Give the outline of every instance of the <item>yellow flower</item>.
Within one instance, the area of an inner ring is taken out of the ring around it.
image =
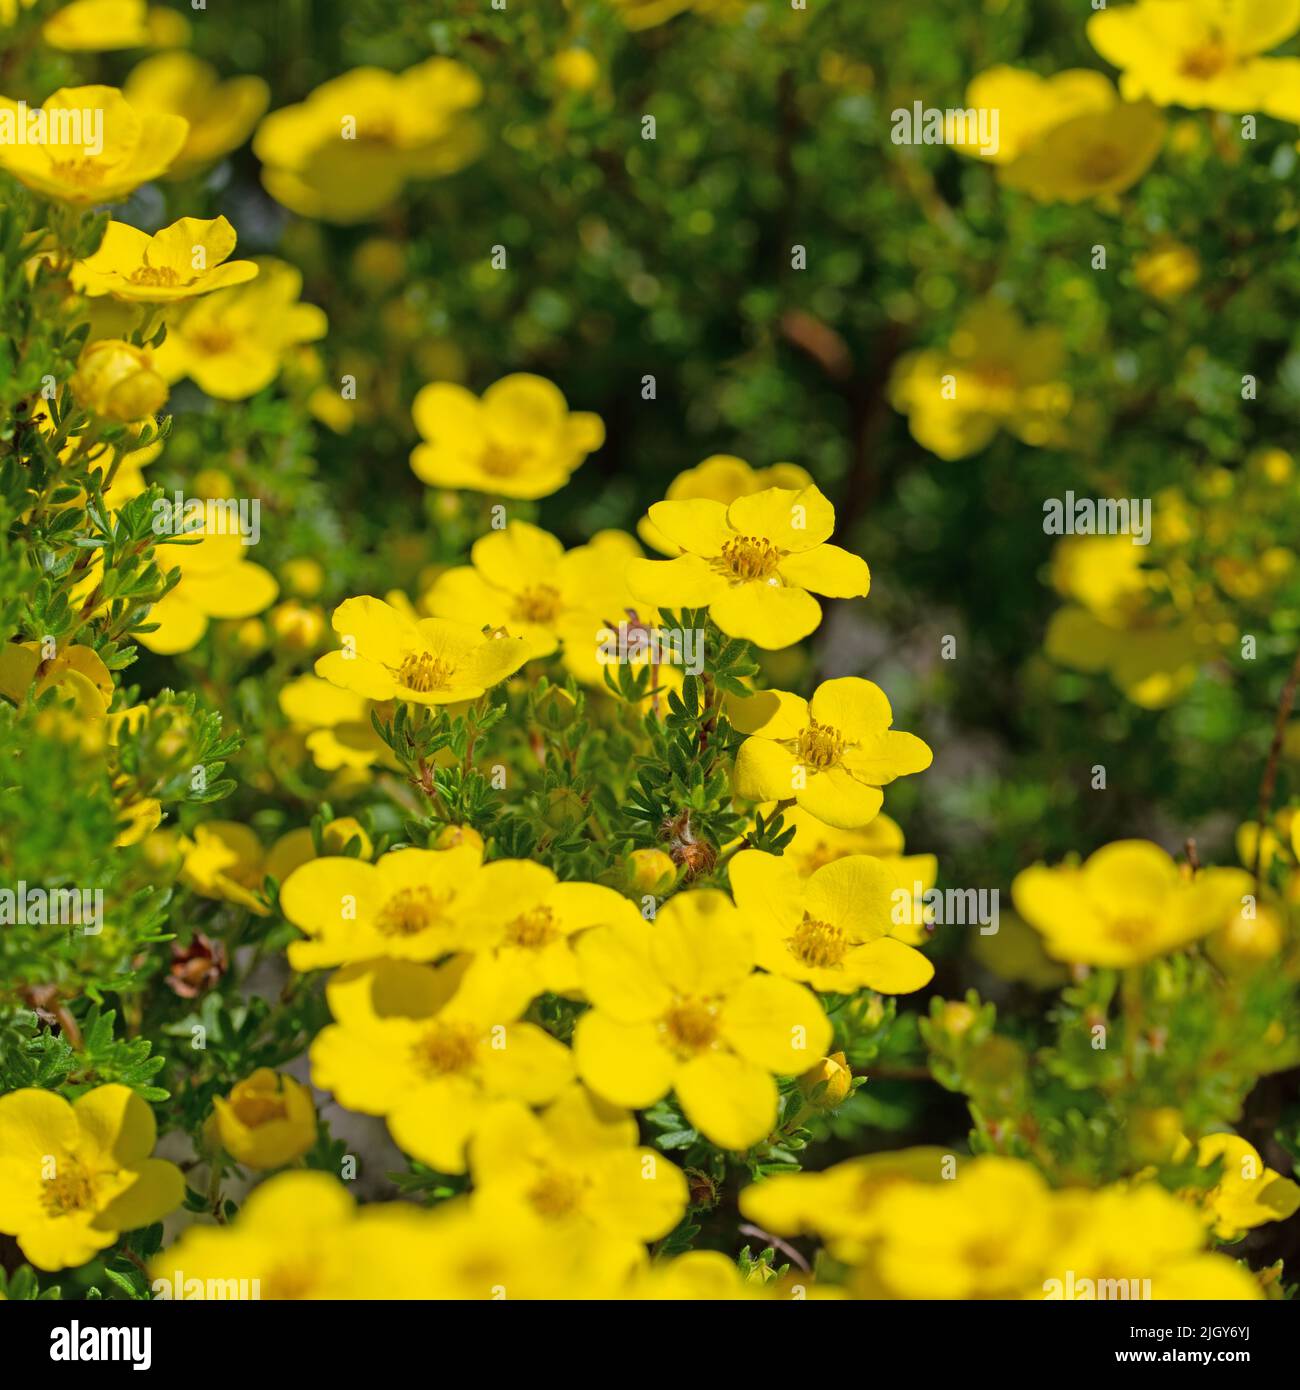
[[[1140,0],[1137,4],[1107,9],[1092,15],[1087,22],[1087,36],[1100,55],[1122,71],[1121,89],[1129,100],[1145,96],[1159,105],[1238,112],[1259,110],[1293,120],[1286,112],[1300,108],[1300,63],[1293,59],[1271,59],[1258,56],[1288,39],[1300,28],[1300,4],[1292,0]]]
[[[1117,194],[1133,186],[1151,166],[1162,149],[1166,127],[1165,120],[1153,103],[1144,102],[1116,103],[1099,112],[1087,112],[1051,128],[1030,149],[1000,171],[999,180],[1008,187],[1026,192],[1041,202],[1078,203],[1097,196]]]
[[[275,380],[290,349],[323,336],[329,324],[320,307],[298,302],[303,283],[300,270],[272,258],[257,258],[258,276],[249,283],[225,288],[179,308],[168,316],[168,335],[156,352],[157,368],[171,383],[187,376],[209,395],[220,400],[238,400],[252,396]]]
[[[896,822],[882,812],[878,814],[865,826],[849,829],[830,827],[798,805],[783,811],[785,828],[795,830],[795,835],[784,850],[784,859],[792,864],[804,879],[823,866],[849,855],[870,855],[885,862],[893,874],[896,888],[922,894],[935,886],[939,863],[933,854],[904,855],[904,834]],[[926,911],[919,901],[904,921],[891,922],[890,935],[911,945],[921,945],[926,939]],[[766,807],[763,814],[769,816],[774,807]]]
[[[343,650],[326,654],[315,661],[315,673],[337,686],[374,700],[398,699],[417,704],[444,705],[473,700],[520,668],[530,654],[527,644],[517,637],[486,635],[474,625],[436,617],[415,621],[382,600],[367,596],[347,600],[333,611],[332,628],[344,638]]]
[[[122,92],[139,112],[170,113],[184,118],[189,124],[189,135],[166,176],[175,179],[194,173],[243,145],[269,105],[270,93],[267,83],[259,76],[238,76],[222,82],[211,65],[186,52],[176,51],[151,56],[136,66],[128,76]]]
[[[19,16],[20,10],[30,9],[36,4],[36,0],[0,0],[0,23],[9,26],[15,24]]]
[[[1107,671],[1129,700],[1144,708],[1161,708],[1173,702],[1194,681],[1199,663],[1209,652],[1193,621],[1155,603],[1159,575],[1142,567],[1142,550],[1126,536],[1068,537],[1058,544],[1052,562],[1053,585],[1065,596],[1077,600],[1054,613],[1043,640],[1047,655],[1064,666],[1087,672]]]
[[[188,126],[181,117],[135,111],[119,90],[104,85],[59,89],[44,103],[42,116],[27,112],[29,131],[34,117],[45,124],[44,139],[19,144],[8,138],[0,140],[0,166],[38,194],[82,207],[122,201],[141,185],[166,171],[184,143]],[[16,128],[21,116],[17,103],[0,96],[0,135],[11,121]]]
[[[463,926],[456,949],[478,952],[493,975],[499,975],[501,990],[515,989],[522,1006],[544,992],[573,996],[579,994],[579,972],[573,939],[580,933],[600,925],[638,923],[642,920],[631,902],[613,889],[593,883],[559,882],[552,871],[540,864],[524,860],[499,860],[485,866],[463,904]]]
[[[180,581],[151,608],[149,621],[159,624],[156,631],[139,633],[137,640],[151,651],[167,655],[190,651],[202,640],[211,619],[247,618],[266,609],[274,600],[279,588],[271,573],[246,558],[248,550],[237,533],[192,533],[199,536],[197,543],[159,545],[153,555],[164,574],[179,570]]]
[[[51,47],[65,51],[103,51],[148,46],[151,40],[146,0],[74,0],[48,19],[42,29],[42,38]]]
[[[517,1012],[497,986],[500,977],[465,958],[434,968],[412,962],[383,959],[346,967],[330,976],[325,993],[335,1020],[311,1044],[313,1084],[330,1092],[345,1109],[386,1117],[390,1134],[403,1151],[445,1173],[459,1173],[465,1170],[465,1147],[499,1101],[512,1099],[536,1106],[554,1099],[573,1077],[569,1050],[534,1024],[516,1022]]]
[[[316,88],[304,103],[283,108],[265,118],[254,137],[254,151],[263,164],[263,183],[272,196],[298,214],[344,224],[366,220],[393,203],[408,180],[443,176],[457,171],[477,156],[482,144],[481,130],[466,113],[481,100],[481,85],[477,76],[462,64],[435,57],[398,75],[372,67],[357,68]]]
[[[346,856],[316,858],[295,869],[283,884],[279,900],[285,916],[311,938],[290,943],[287,954],[292,969],[303,971],[385,957],[431,962],[461,947],[463,911],[476,883],[481,854],[477,847],[467,845],[440,851],[405,849],[385,854],[374,864]]]
[[[754,469],[745,460],[729,455],[712,455],[693,468],[678,474],[669,485],[665,495],[666,501],[709,500],[729,505],[739,497],[746,496],[774,487],[801,490],[812,485],[813,479],[804,469],[792,463],[779,463],[763,469]],[[637,532],[647,546],[673,558],[683,550],[671,540],[646,516],[637,523]]]
[[[268,615],[268,624],[279,648],[293,652],[305,652],[318,648],[326,631],[323,612],[319,607],[303,604],[295,600],[287,600],[274,607]]]
[[[1057,1242],[1045,1275],[1061,1289],[1046,1289],[1048,1297],[1100,1298],[1134,1297],[1251,1300],[1263,1297],[1252,1276],[1227,1257],[1204,1253],[1206,1229],[1197,1214],[1181,1201],[1155,1184],[1145,1183],[1134,1187],[1114,1186],[1094,1193],[1067,1191],[1057,1195]],[[1081,1280],[1092,1284],[1080,1291]],[[1125,1281],[1116,1292],[1116,1281]]]
[[[284,562],[280,571],[281,577],[287,589],[298,596],[305,598],[313,598],[319,595],[325,583],[325,572],[318,560],[308,556],[299,556]]]
[[[742,850],[730,860],[729,873],[735,903],[752,927],[756,964],[771,973],[804,982],[820,993],[852,994],[863,988],[895,994],[915,992],[933,978],[933,966],[915,949],[890,935],[897,874],[886,862],[864,855],[845,856],[816,870],[808,880],[801,879],[795,866],[784,859],[756,850]]]
[[[1171,300],[1180,297],[1196,284],[1200,276],[1200,260],[1195,250],[1187,245],[1173,241],[1164,241],[1138,257],[1134,264],[1134,280],[1140,290],[1156,299]]]
[[[501,1214],[517,1211],[542,1222],[558,1245],[597,1240],[623,1248],[625,1264],[631,1265],[644,1254],[642,1244],[668,1235],[684,1214],[689,1193],[683,1172],[656,1151],[639,1145],[636,1117],[599,1099],[577,1083],[567,1087],[537,1116],[517,1102],[500,1104],[481,1124],[469,1146],[469,1166],[474,1181],[474,1206]]]
[[[832,1030],[814,994],[790,980],[752,972],[757,959],[747,923],[725,896],[715,891],[694,891],[669,898],[653,925],[644,921],[597,928],[584,934],[576,944],[582,989],[594,1006],[577,1021],[573,1050],[580,1075],[590,1088],[614,1104],[645,1108],[673,1089],[689,1123],[720,1147],[742,1151],[769,1135],[776,1121],[777,1090],[771,1074],[797,1075],[828,1050]]]
[[[1015,1298],[1041,1288],[1044,1268],[1054,1252],[1057,1234],[1050,1189],[1031,1166],[1014,1158],[980,1157],[964,1162],[956,1179],[934,1183],[903,1183],[890,1189],[879,1213],[877,1270],[888,1289],[899,1297],[915,1299]]]
[[[1057,960],[1123,969],[1172,952],[1222,926],[1253,884],[1248,873],[1235,869],[1208,868],[1188,877],[1162,848],[1144,840],[1117,841],[1096,851],[1082,865],[1034,866],[1019,873],[1011,889],[1018,914],[1043,935],[1045,948]]]
[[[368,768],[377,763],[396,766],[391,753],[375,731],[370,716],[371,702],[314,675],[305,674],[289,682],[280,690],[279,703],[281,710],[296,729],[306,731],[305,742],[316,766],[325,771]]]
[[[970,134],[965,125],[951,121],[945,139],[961,152],[1003,166],[1012,164],[1037,144],[1052,129],[1078,116],[1104,111],[1117,100],[1113,85],[1104,75],[1088,69],[1069,69],[1044,77],[1029,70],[997,64],[973,77],[967,88],[966,107],[998,112],[998,149],[984,152],[979,141],[963,138]]]
[[[156,1283],[163,1280],[171,1298],[255,1298],[264,1300],[420,1298],[432,1294],[428,1271],[432,1232],[430,1214],[407,1203],[391,1202],[358,1208],[343,1184],[328,1173],[307,1171],[283,1173],[268,1180],[250,1195],[232,1225],[219,1226],[192,1225],[151,1261],[150,1272]]]
[[[1064,363],[1063,335],[1054,327],[1027,328],[1013,309],[988,298],[965,311],[944,350],[926,349],[904,354],[895,366],[889,388],[893,408],[906,413],[913,439],[941,458],[951,460],[974,454],[987,447],[1001,428],[1009,431],[1027,445],[1041,447],[1061,440],[1063,419],[1071,404],[1070,390],[1060,378]]]
[[[831,826],[849,830],[867,824],[879,811],[884,798],[880,788],[898,777],[924,771],[932,761],[932,752],[920,738],[891,728],[893,715],[887,697],[875,684],[853,676],[822,682],[809,702],[788,692],[768,691],[728,704],[732,727],[748,736],[737,755],[734,782],[738,796],[761,802],[794,798],[799,807]]]
[[[80,714],[86,719],[100,721],[105,718],[114,693],[112,676],[103,661],[93,649],[76,644],[69,645],[49,658],[44,657],[42,643],[33,641],[24,643],[11,642],[0,645],[0,693],[17,704],[22,704],[30,691],[33,699],[38,699],[53,687],[70,696]]]
[[[551,64],[552,75],[559,86],[571,92],[582,93],[590,91],[599,80],[600,70],[598,62],[589,49],[578,47],[569,47],[557,53],[553,58]]]
[[[137,347],[123,340],[98,340],[87,345],[82,352],[71,385],[78,402],[91,413],[122,423],[134,423],[156,415],[165,406],[168,396],[167,383],[157,369],[155,356],[149,349]]]
[[[469,490],[528,500],[546,497],[566,484],[573,471],[604,442],[604,428],[599,416],[586,412],[570,412],[564,396],[549,380],[519,372],[500,379],[478,398],[465,388],[446,381],[423,386],[412,405],[412,416],[423,441],[411,453],[411,465],[418,478],[431,486]]]
[[[179,1206],[185,1189],[181,1171],[172,1163],[152,1158],[157,1129],[151,1108],[127,1087],[109,1083],[85,1093],[73,1103],[50,1091],[23,1088],[0,1097],[0,1232],[16,1237],[25,1258],[42,1271],[79,1266],[116,1241],[120,1233],[151,1224]]]
[[[227,1096],[214,1098],[213,1131],[222,1148],[238,1163],[257,1170],[275,1168],[292,1162],[313,1146],[317,1131],[316,1117],[309,1091],[291,1077],[263,1066],[235,1085]]]
[[[821,621],[821,608],[809,589],[833,598],[859,597],[868,593],[870,578],[866,562],[841,547],[826,543],[834,528],[834,508],[814,485],[802,489],[772,488],[738,498],[729,505],[705,499],[660,502],[650,507],[650,521],[684,552],[668,561],[634,560],[628,565],[627,580],[637,597],[661,607],[709,606],[711,618],[725,632],[771,650],[791,645],[811,633]]]
[[[1236,1240],[1250,1230],[1270,1222],[1286,1220],[1300,1208],[1300,1186],[1266,1166],[1258,1151],[1245,1140],[1234,1134],[1216,1133],[1201,1138],[1196,1147],[1196,1164],[1206,1169],[1218,1160],[1222,1160],[1221,1174],[1216,1185],[1207,1190],[1191,1190],[1184,1195],[1202,1209],[1218,1240]],[[1175,1159],[1184,1159],[1192,1147],[1185,1140]]]
[[[528,643],[531,655],[545,656],[558,649],[560,624],[577,611],[589,614],[592,627],[599,623],[599,597],[591,590],[593,575],[587,546],[566,553],[557,538],[529,523],[511,519],[504,531],[492,531],[473,542],[470,566],[454,567],[440,574],[421,602],[433,616],[457,617],[478,627],[505,627]]]
[[[181,837],[180,846],[183,857],[179,878],[184,885],[203,896],[234,903],[260,916],[266,916],[269,910],[261,891],[266,872],[266,856],[260,839],[250,827],[233,821],[214,820],[196,824],[192,837]]]
[[[79,291],[92,296],[108,294],[119,301],[157,303],[187,299],[255,278],[259,268],[251,261],[226,261],[237,243],[234,229],[224,216],[208,221],[185,217],[151,236],[127,224],[110,221],[98,250],[72,267],[72,282]]]
[[[856,1157],[821,1171],[774,1175],[743,1188],[739,1196],[740,1213],[766,1230],[789,1236],[820,1235],[836,1259],[856,1263],[874,1242],[886,1210],[895,1193],[914,1184],[941,1182],[949,1154],[941,1148],[913,1148]]]

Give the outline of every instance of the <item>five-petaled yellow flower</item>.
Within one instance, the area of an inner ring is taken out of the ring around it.
[[[1252,877],[1242,869],[1206,868],[1194,874],[1179,867],[1165,850],[1145,840],[1116,841],[1096,851],[1082,865],[1034,866],[1019,873],[1011,887],[1016,911],[1043,935],[1046,952],[1062,961],[1117,968],[1135,965],[1172,952],[1224,925],[1244,895],[1252,892]]]
[[[247,559],[248,549],[238,534],[215,532],[196,533],[198,541],[158,546],[154,557],[164,574],[179,570],[180,581],[152,607],[148,621],[158,624],[156,631],[139,633],[137,640],[151,651],[169,655],[191,650],[202,640],[211,619],[245,618],[262,611],[274,601],[279,586],[269,571]]]
[[[263,78],[248,74],[221,81],[213,66],[185,51],[174,51],[153,55],[137,65],[127,77],[123,90],[125,97],[138,111],[174,114],[184,118],[190,126],[186,141],[165,177],[173,179],[199,171],[244,144],[269,104],[270,90]]]
[[[347,600],[333,611],[332,628],[343,637],[343,650],[324,655],[315,662],[316,674],[343,688],[377,701],[397,699],[419,704],[446,705],[474,699],[515,672],[532,654],[523,639],[502,634],[487,634],[470,624],[443,618],[413,619],[382,600],[365,596]]]
[[[924,771],[932,761],[931,750],[919,737],[891,729],[893,714],[886,695],[871,682],[855,677],[843,677],[820,683],[810,701],[783,691],[767,691],[729,704],[729,716],[736,730],[749,735],[737,755],[734,777],[736,794],[760,802],[794,799],[798,806],[832,827],[850,830],[867,824],[879,812],[884,799],[880,789],[898,777]]]
[[[519,1007],[514,991],[501,988],[501,976],[464,956],[435,968],[412,962],[383,959],[345,967],[330,977],[325,992],[335,1021],[316,1036],[311,1048],[312,1079],[319,1088],[331,1091],[340,1105],[360,1113],[385,1116],[393,1140],[408,1154],[448,1174],[465,1171],[465,1146],[499,1100],[515,1099],[534,1106],[554,1099],[573,1077],[570,1051],[534,1024],[517,1022]]]
[[[50,1091],[24,1088],[0,1097],[0,1232],[15,1236],[26,1259],[44,1271],[79,1266],[116,1241],[120,1233],[151,1224],[179,1206],[185,1189],[181,1171],[172,1163],[151,1157],[157,1130],[151,1108],[125,1085],[111,1084],[97,1087],[72,1103]]]
[[[224,216],[211,220],[183,218],[151,236],[127,224],[110,220],[99,248],[89,257],[74,264],[71,277],[75,287],[90,296],[109,295],[121,301],[157,303],[187,299],[251,280],[259,273],[253,261],[227,261],[236,244],[235,230]]]
[[[138,187],[166,171],[185,143],[188,125],[180,116],[136,111],[118,90],[103,85],[59,89],[45,102],[39,113],[27,111],[28,126],[33,120],[44,121],[44,138],[17,143],[10,139],[0,140],[0,166],[33,191],[54,199],[82,207],[123,201]],[[0,133],[23,118],[18,103],[0,96]]]
[[[659,1239],[670,1232],[685,1212],[689,1191],[682,1171],[653,1149],[639,1146],[635,1116],[605,1102],[577,1083],[566,1089],[537,1116],[516,1101],[500,1104],[482,1123],[469,1146],[469,1166],[474,1182],[475,1206],[541,1221],[558,1243],[594,1241],[630,1267],[644,1256],[643,1243]]]
[[[393,203],[407,180],[444,176],[460,169],[477,155],[483,140],[477,124],[467,113],[480,101],[482,88],[478,77],[463,65],[445,58],[432,58],[397,75],[371,66],[359,68],[321,84],[304,102],[277,110],[264,119],[254,138],[254,151],[263,164],[263,183],[274,198],[301,215],[344,224],[366,220]]]
[[[257,278],[218,290],[168,313],[168,334],[154,354],[158,369],[171,383],[188,376],[208,395],[220,400],[238,400],[252,396],[276,379],[291,348],[323,337],[328,326],[325,314],[318,306],[299,302],[302,288],[301,271],[273,258],[256,258]]]
[[[866,855],[850,855],[822,866],[807,879],[801,879],[795,866],[782,858],[756,850],[742,850],[729,863],[729,874],[735,903],[753,929],[756,963],[771,973],[804,982],[820,993],[852,994],[864,988],[892,994],[909,993],[922,988],[933,976],[933,967],[918,950],[891,936],[894,899],[899,874],[888,863]]]
[[[599,416],[588,412],[570,412],[564,396],[553,383],[532,374],[518,373],[501,378],[478,398],[462,386],[438,381],[423,387],[414,400],[411,413],[423,440],[411,453],[411,465],[418,478],[432,486],[478,491],[506,497],[531,500],[547,496],[562,487],[587,456],[604,442],[604,426]]]
[[[800,983],[755,972],[756,952],[749,924],[722,892],[699,889],[670,898],[653,924],[644,921],[597,928],[583,935],[576,946],[583,990],[594,1006],[577,1021],[573,1046],[579,1073],[588,1087],[614,1104],[644,1109],[674,1089],[688,1122],[719,1147],[742,1151],[769,1135],[776,1121],[777,1089],[772,1074],[801,1074],[828,1050],[832,1029],[815,995]]]
[[[628,567],[628,583],[641,600],[665,608],[708,605],[712,619],[724,632],[772,650],[788,646],[809,635],[821,621],[821,608],[809,589],[831,598],[864,597],[871,581],[865,561],[828,541],[834,527],[834,507],[814,485],[800,489],[772,488],[738,498],[729,504],[703,499],[658,502],[650,508],[649,519],[661,533],[684,553],[669,561],[633,560]]]
[[[288,958],[292,968],[303,971],[385,957],[431,962],[460,947],[462,914],[476,881],[482,852],[468,844],[441,851],[409,848],[387,853],[373,864],[352,857],[330,856],[313,859],[297,868],[282,885],[280,900],[284,915],[311,939],[289,943]]]
[[[1300,60],[1259,56],[1289,39],[1300,27],[1300,4],[1295,0],[1139,0],[1136,4],[1110,7],[1092,15],[1087,22],[1087,36],[1099,53],[1122,72],[1120,89],[1130,99],[1146,96],[1158,104],[1234,112],[1261,111],[1290,120],[1300,119]]]

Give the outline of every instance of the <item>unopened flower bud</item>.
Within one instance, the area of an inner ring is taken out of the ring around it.
[[[72,379],[72,388],[79,403],[94,414],[122,423],[133,423],[157,414],[164,406],[168,397],[168,385],[153,368],[150,353],[123,340],[100,340],[90,343],[82,352],[77,370]]]

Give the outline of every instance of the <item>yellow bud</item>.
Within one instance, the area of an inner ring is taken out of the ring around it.
[[[801,1075],[798,1082],[799,1089],[811,1108],[817,1110],[833,1110],[847,1097],[851,1089],[852,1073],[843,1052],[837,1052],[825,1058],[818,1064]]]
[[[639,893],[655,893],[667,887],[676,880],[677,867],[672,858],[662,850],[650,848],[634,850],[629,855],[628,874],[629,886]]]
[[[234,485],[228,473],[219,468],[206,468],[197,473],[193,481],[193,488],[196,496],[207,498],[222,498],[230,496],[234,490]]]
[[[1129,1141],[1132,1154],[1140,1163],[1163,1163],[1174,1158],[1182,1140],[1182,1116],[1175,1107],[1159,1107],[1134,1111],[1129,1123]]]
[[[308,598],[316,597],[323,587],[325,576],[323,568],[318,561],[311,557],[303,556],[288,560],[281,568],[280,575],[286,589],[299,597]]]
[[[583,93],[591,90],[599,79],[599,65],[593,54],[585,48],[571,47],[556,54],[552,61],[552,71],[558,85],[572,92]]]
[[[269,635],[265,624],[258,618],[249,618],[238,625],[235,632],[235,641],[240,650],[250,656],[258,655],[266,649],[269,641]]]
[[[1141,290],[1155,298],[1165,300],[1177,298],[1195,285],[1200,275],[1200,260],[1193,249],[1180,243],[1167,242],[1142,255],[1137,259],[1134,269],[1135,281]]]
[[[325,854],[341,855],[350,841],[355,838],[361,840],[360,858],[367,860],[372,858],[374,848],[369,836],[358,820],[352,817],[341,817],[328,822],[324,827],[322,833],[322,849]]]
[[[318,609],[291,600],[278,604],[268,615],[271,629],[276,639],[292,650],[308,650],[319,644],[325,632],[325,621],[323,613]]]
[[[291,1162],[307,1151],[315,1141],[317,1129],[315,1115],[309,1092],[294,1079],[267,1068],[259,1068],[233,1088],[227,1098],[215,1098],[213,1122],[209,1132],[238,1163],[256,1169],[270,1169]]]
[[[133,423],[157,414],[168,399],[168,385],[153,368],[150,352],[122,340],[100,340],[89,344],[83,351],[71,383],[75,395],[80,404],[94,414],[123,423]]]
[[[1240,910],[1208,940],[1207,951],[1211,958],[1225,971],[1249,971],[1276,957],[1281,950],[1285,937],[1285,929],[1279,913],[1272,907],[1263,904],[1255,906],[1253,919]]]
[[[481,852],[484,846],[482,836],[470,826],[462,825],[447,825],[436,837],[430,847],[436,850],[444,850],[467,844],[475,847]]]
[[[954,1036],[960,1036],[968,1032],[976,1020],[976,1012],[968,1004],[958,1001],[946,1001],[942,1010],[939,1021],[944,1030]]]
[[[359,282],[369,288],[379,290],[389,289],[401,282],[406,272],[406,255],[402,244],[390,238],[376,236],[369,238],[358,247],[353,257],[353,268]]]

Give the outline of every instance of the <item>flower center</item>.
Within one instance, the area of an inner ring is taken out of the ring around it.
[[[1103,182],[1115,176],[1124,166],[1126,158],[1125,152],[1121,147],[1111,144],[1101,144],[1090,148],[1085,152],[1080,164],[1081,173],[1089,182]]]
[[[47,1211],[56,1216],[66,1215],[92,1206],[94,1201],[94,1181],[88,1170],[77,1160],[65,1157],[59,1159],[55,1176],[45,1180],[42,1196],[42,1202]]]
[[[780,551],[767,539],[747,536],[738,536],[723,543],[721,559],[723,567],[736,581],[766,580],[775,577],[780,558]]]
[[[50,169],[53,176],[63,183],[85,188],[97,186],[103,181],[104,167],[97,159],[83,158],[72,158],[64,160],[50,160]]]
[[[426,650],[416,654],[409,654],[403,660],[397,672],[397,678],[400,684],[417,693],[427,693],[436,689],[444,689],[448,687],[453,670],[451,665]]]
[[[1114,918],[1108,920],[1105,927],[1106,935],[1113,941],[1126,945],[1136,945],[1148,939],[1151,933],[1151,925],[1146,919],[1128,918]]]
[[[561,596],[558,590],[546,583],[527,587],[516,596],[513,615],[516,619],[543,624],[551,622],[557,617],[560,608]]]
[[[517,448],[507,448],[495,443],[489,443],[483,449],[479,461],[482,471],[491,476],[502,477],[512,476],[520,471],[530,451]]]
[[[703,999],[683,998],[674,1003],[661,1020],[660,1028],[666,1035],[669,1046],[680,1055],[689,1055],[706,1050],[713,1046],[718,1036],[719,1026],[716,1006]]]
[[[528,1192],[528,1199],[538,1214],[545,1218],[559,1218],[570,1214],[578,1207],[587,1183],[574,1173],[558,1169],[546,1169]]]
[[[310,1295],[317,1282],[317,1273],[314,1267],[305,1260],[296,1263],[288,1262],[274,1266],[267,1274],[263,1282],[266,1298],[279,1301],[304,1299]]]
[[[239,1120],[250,1128],[256,1128],[273,1121],[282,1120],[287,1117],[287,1105],[282,1095],[264,1092],[256,1094],[239,1096],[233,1100],[233,1108]]]
[[[830,768],[838,762],[846,745],[843,735],[833,726],[821,725],[814,718],[800,734],[798,741],[798,756],[804,764],[820,770]]]
[[[377,931],[386,936],[401,937],[415,935],[444,922],[449,895],[436,893],[424,884],[400,888],[386,900],[376,915],[374,924]]]
[[[787,946],[793,956],[806,966],[824,969],[840,966],[852,943],[841,928],[833,924],[813,919],[806,913],[787,941]]]
[[[134,270],[129,277],[131,283],[148,286],[173,286],[179,283],[179,277],[171,267],[158,267],[143,265]]]
[[[1210,80],[1231,65],[1232,56],[1216,31],[1210,39],[1183,55],[1179,71],[1182,76],[1205,81]]]
[[[413,1059],[420,1070],[432,1077],[467,1071],[476,1060],[479,1043],[479,1032],[473,1025],[461,1022],[443,1022],[439,1021],[426,1031],[413,1046]]]
[[[230,351],[235,346],[235,335],[231,330],[221,325],[214,324],[205,328],[187,329],[185,335],[200,353],[211,356],[218,356]]]
[[[533,908],[517,917],[506,926],[504,944],[530,949],[538,949],[558,939],[561,934],[551,909],[544,905]]]

